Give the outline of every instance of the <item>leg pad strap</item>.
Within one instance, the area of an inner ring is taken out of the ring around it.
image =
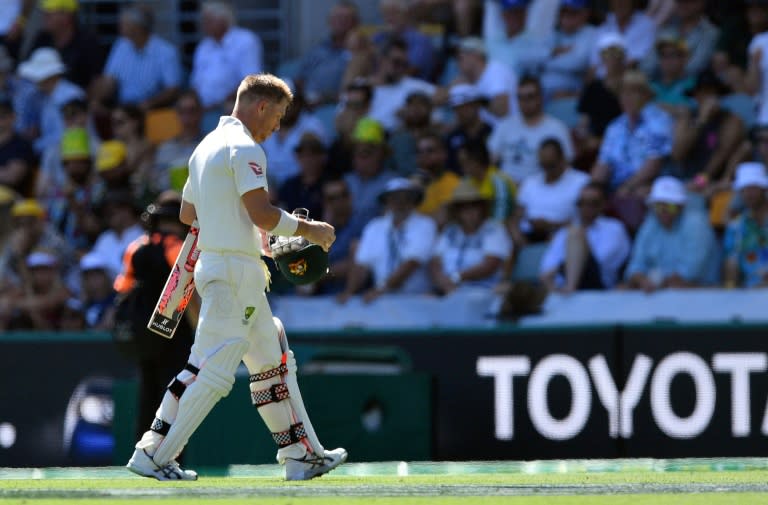
[[[288,373],[288,369],[284,361],[278,366],[272,369],[267,370],[259,373],[250,375],[249,382],[252,383],[267,380],[276,377],[284,375]]]
[[[183,394],[187,386],[182,382],[175,377],[174,377],[167,389],[176,399],[179,399]]]
[[[166,436],[172,425],[157,417],[156,416],[150,428],[150,430],[155,432],[161,435]]]
[[[272,436],[279,448],[283,448],[293,444],[299,442],[307,437],[303,423],[299,422],[290,426],[288,430],[281,432],[272,433]]]
[[[254,406],[258,408],[264,405],[275,402],[275,403],[289,398],[290,394],[287,385],[283,383],[275,384],[266,389],[252,392],[251,395]]]

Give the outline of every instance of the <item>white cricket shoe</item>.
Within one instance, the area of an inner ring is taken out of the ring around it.
[[[184,480],[191,481],[197,480],[198,475],[195,471],[182,469],[176,461],[172,460],[163,466],[158,466],[146,452],[144,449],[137,448],[130,459],[126,466],[130,471],[138,475],[146,477],[154,478],[160,481]]]
[[[347,460],[348,454],[346,450],[342,448],[338,448],[330,451],[324,450],[324,456],[320,457],[308,452],[302,459],[286,458],[285,465],[285,479],[289,481],[300,480],[308,480],[322,475],[329,472]]]

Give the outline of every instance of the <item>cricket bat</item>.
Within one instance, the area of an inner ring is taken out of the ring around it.
[[[194,277],[194,268],[200,253],[197,244],[199,229],[197,219],[192,224],[166,282],[147,326],[149,330],[161,336],[169,339],[173,338],[176,329],[195,290]]]

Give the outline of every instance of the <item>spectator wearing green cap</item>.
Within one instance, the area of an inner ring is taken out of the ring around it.
[[[54,228],[71,244],[79,251],[88,250],[99,231],[100,225],[93,211],[94,202],[98,196],[99,188],[94,178],[92,147],[88,132],[83,128],[69,128],[63,133],[58,152],[61,161],[62,183],[52,183],[47,185],[44,192],[48,215],[48,219]]]
[[[68,177],[63,162],[62,150],[66,144],[71,159],[73,155],[78,158],[85,157],[81,150],[85,148],[90,150],[90,157],[95,156],[101,141],[93,128],[87,102],[82,99],[73,99],[61,106],[61,114],[64,121],[65,131],[69,130],[78,132],[70,135],[69,139],[65,141],[62,136],[62,142],[48,147],[41,153],[40,168],[36,177],[36,183],[35,194],[43,200],[55,197],[67,183]],[[82,135],[83,130],[87,133]]]
[[[395,177],[395,173],[387,169],[385,165],[389,154],[384,128],[379,122],[369,117],[359,119],[352,136],[353,142],[352,171],[344,176],[353,199],[353,208],[355,213],[364,216],[365,223],[380,213],[380,205],[377,198],[389,180]]]

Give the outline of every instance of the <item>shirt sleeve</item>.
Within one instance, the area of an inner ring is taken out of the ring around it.
[[[696,215],[688,217],[684,216],[683,229],[684,238],[683,243],[688,244],[696,244],[696,247],[692,247],[681,256],[682,261],[678,268],[679,275],[685,279],[691,281],[702,281],[707,277],[706,272],[707,265],[713,252],[710,246],[713,242],[714,238],[713,232],[707,220],[707,215],[702,212]]]
[[[482,247],[484,255],[498,258],[505,260],[509,257],[512,251],[512,242],[503,225],[498,222],[491,222],[483,236]]]
[[[266,155],[263,149],[258,144],[248,145],[241,144],[232,146],[231,151],[231,165],[234,175],[235,183],[238,194],[241,196],[251,190],[262,188],[268,190],[267,173],[267,164]]]
[[[406,227],[401,250],[401,256],[404,261],[415,260],[421,263],[431,257],[431,253],[433,249],[436,235],[436,227],[433,221],[427,217],[421,219],[415,220]]]
[[[600,247],[590,244],[591,251],[596,260],[602,265],[605,271],[617,272],[626,260],[631,250],[631,245],[629,237],[623,225],[619,222],[608,221],[604,225],[604,230],[599,240],[604,241],[604,246]]]
[[[182,192],[182,199],[194,205],[196,204],[189,178],[186,179]]]
[[[355,263],[361,264],[370,268],[374,263],[376,259],[376,243],[377,245],[376,235],[381,232],[378,228],[378,221],[373,221],[364,227],[360,241],[355,253]]]
[[[555,234],[548,244],[540,262],[539,271],[542,274],[547,274],[558,269],[565,259],[566,242],[567,234],[567,228],[562,228],[555,233]]]
[[[118,38],[114,43],[109,53],[107,60],[105,64],[103,73],[108,76],[115,77],[118,75],[119,66],[120,62],[120,54],[122,47],[123,42],[124,42],[122,38]]]
[[[650,221],[645,221],[641,226],[638,232],[633,245],[629,263],[625,271],[625,279],[629,279],[633,275],[637,273],[647,274],[649,269],[648,263],[646,259],[648,251],[648,245],[653,239],[651,225]]]

